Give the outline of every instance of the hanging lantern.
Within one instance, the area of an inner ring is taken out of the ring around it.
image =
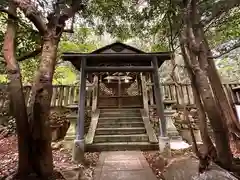
[[[125,83],[129,83],[132,78],[133,77],[127,76],[123,76],[122,79],[123,79]]]

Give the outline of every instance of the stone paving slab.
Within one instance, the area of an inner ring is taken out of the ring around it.
[[[107,152],[102,152],[100,155],[99,162],[96,169],[95,170],[94,176],[94,180],[157,180],[141,151],[112,151]]]

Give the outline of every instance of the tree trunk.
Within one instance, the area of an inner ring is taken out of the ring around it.
[[[18,173],[19,177],[26,177],[31,170],[29,152],[29,139],[30,139],[28,119],[23,91],[21,76],[20,71],[15,55],[16,54],[15,49],[16,27],[17,22],[9,16],[8,19],[8,23],[6,32],[4,40],[3,51],[5,61],[7,65],[6,68],[7,68],[8,76],[10,81],[9,86],[10,101],[12,109],[13,116],[16,120],[16,124],[18,141],[18,151],[19,155],[18,168]],[[9,7],[8,11],[15,15],[16,15],[16,9],[15,4],[9,3]]]
[[[224,118],[221,113],[221,109],[219,109],[212,92],[211,86],[209,85],[209,81],[207,73],[208,64],[206,60],[207,58],[207,54],[204,50],[204,40],[200,35],[199,31],[201,26],[198,8],[198,0],[193,0],[185,4],[185,9],[183,18],[184,24],[184,29],[182,34],[181,32],[180,40],[184,45],[187,51],[186,52],[189,58],[190,62],[184,62],[191,67],[198,90],[201,96],[205,111],[206,111],[212,127],[214,134],[216,146],[217,153],[219,162],[224,168],[230,168],[232,164],[232,154],[230,148],[229,142],[228,131],[226,123]]]
[[[208,83],[208,79],[205,72],[201,69],[200,64],[199,62],[203,63],[200,58],[200,53],[201,55],[200,48],[199,49],[195,49],[196,45],[192,43],[198,42],[194,39],[193,31],[189,25],[190,24],[188,24],[183,35],[182,37],[181,35],[181,42],[184,42],[187,51],[186,52],[189,58],[188,59],[192,62],[186,62],[186,59],[184,59],[186,64],[189,64],[193,73],[197,88],[201,96],[202,101],[204,105],[204,108],[206,111],[212,127],[214,134],[216,146],[218,158],[222,166],[226,168],[231,166],[232,162],[232,156],[229,145],[228,132],[225,126],[218,108],[214,99],[210,85]]]
[[[34,82],[32,89],[32,94],[30,106],[31,106],[30,118],[30,122],[32,137],[32,143],[31,145],[32,149],[31,153],[32,159],[32,164],[36,173],[41,176],[45,178],[50,177],[53,172],[53,162],[51,144],[51,133],[49,125],[49,119],[48,121],[49,116],[51,99],[52,95],[52,81],[56,59],[58,41],[53,37],[51,37],[44,41],[43,48],[41,56],[41,60],[39,69]]]
[[[215,101],[211,91],[211,89],[208,83],[208,79],[204,72],[201,69],[198,64],[193,64],[194,68],[193,67],[193,72],[194,72],[197,85],[197,89],[198,88],[202,98],[203,103],[211,124],[214,134],[218,157],[221,164],[226,167],[230,167],[232,163],[232,156],[229,144],[228,132],[225,126]],[[191,57],[192,60],[195,57]]]
[[[49,125],[49,116],[52,93],[52,83],[53,75],[56,63],[57,47],[61,36],[65,26],[65,22],[78,11],[84,7],[79,1],[73,1],[71,7],[66,7],[63,13],[61,7],[56,4],[57,8],[53,10],[54,17],[51,12],[48,15],[48,23],[46,24],[34,4],[28,1],[20,0],[15,0],[10,2],[17,6],[36,27],[42,37],[43,45],[41,56],[40,66],[36,75],[32,89],[32,94],[29,111],[29,117],[27,114],[22,88],[20,72],[15,57],[14,41],[15,35],[14,22],[9,21],[8,30],[6,36],[4,54],[6,60],[8,64],[8,70],[11,82],[10,87],[11,100],[13,100],[13,108],[17,122],[17,132],[18,130],[20,161],[21,167],[25,167],[25,168],[18,170],[24,173],[27,172],[35,173],[42,179],[47,179],[53,175],[53,162],[51,144],[51,133]],[[16,15],[16,7],[13,7],[14,15]]]
[[[205,44],[207,52],[208,57],[205,57],[209,59],[208,60],[208,74],[212,89],[216,98],[220,108],[224,115],[227,121],[227,124],[230,131],[240,138],[240,123],[239,123],[236,115],[234,112],[233,107],[230,105],[225,92],[224,91],[221,81],[220,77],[216,68],[213,58],[209,58],[213,56],[211,50],[205,37],[204,38],[204,34],[202,34]],[[203,28],[201,31],[203,32]]]
[[[195,101],[198,112],[198,117],[200,121],[200,125],[199,125],[201,136],[203,142],[204,148],[204,154],[207,155],[211,156],[212,159],[217,159],[217,153],[212,141],[209,136],[208,131],[207,120],[204,109],[203,105],[201,101],[200,96],[195,85],[192,85],[193,92],[194,98],[195,96]]]
[[[186,51],[184,46],[185,45],[180,43],[181,51],[182,51],[182,55],[184,59],[185,63],[186,68],[191,81],[191,85],[193,92],[193,94],[195,101],[198,113],[198,116],[200,123],[199,127],[204,148],[204,155],[208,155],[211,156],[212,159],[215,160],[217,159],[217,154],[215,146],[214,146],[212,141],[209,136],[208,131],[207,123],[207,119],[203,105],[201,101],[201,97],[197,87],[198,87],[195,78],[194,80],[194,75],[192,72],[191,68],[188,63],[189,61],[189,59],[186,53]]]
[[[198,13],[197,5],[196,5],[192,14],[193,20],[193,26],[195,26],[193,29],[196,42],[201,46],[201,52],[199,55],[200,60],[199,61],[201,67],[205,72],[208,76],[211,86],[213,92],[217,103],[221,113],[224,118],[222,119],[227,122],[230,131],[234,133],[240,137],[240,125],[234,112],[228,101],[227,97],[222,85],[221,80],[212,57],[213,56],[207,40],[205,36],[203,26],[200,22],[201,22],[200,17]]]

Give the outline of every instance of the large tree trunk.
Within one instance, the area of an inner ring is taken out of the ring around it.
[[[196,40],[196,41],[200,46],[201,44],[201,53],[199,54],[200,58],[199,62],[202,69],[207,73],[209,81],[217,103],[220,109],[222,116],[226,119],[222,119],[227,122],[230,131],[239,136],[240,138],[240,125],[234,112],[232,107],[230,105],[225,92],[222,85],[221,80],[212,57],[213,55],[210,48],[207,40],[205,36],[203,26],[200,22],[201,22],[200,17],[198,13],[197,7],[196,7],[193,12],[192,17],[194,17],[193,24],[195,26],[193,29]]]
[[[193,94],[195,101],[198,113],[198,117],[200,122],[199,127],[201,136],[203,143],[204,151],[204,155],[208,155],[211,156],[212,159],[215,160],[217,159],[217,154],[216,149],[212,141],[209,136],[208,131],[207,123],[207,119],[203,105],[201,101],[201,96],[198,90],[196,80],[194,79],[194,75],[190,66],[188,63],[189,61],[189,57],[187,56],[184,44],[180,43],[180,45],[182,53],[183,59],[184,57],[185,64],[189,77],[191,81],[191,85],[193,92]]]
[[[184,63],[189,64],[192,70],[196,84],[197,84],[197,88],[201,96],[205,111],[206,111],[212,127],[214,134],[217,152],[219,163],[226,168],[230,168],[232,164],[232,155],[229,144],[228,130],[225,122],[217,105],[213,95],[212,90],[209,84],[207,75],[206,70],[209,64],[205,62],[205,58],[206,54],[203,50],[204,49],[203,44],[203,38],[202,40],[198,33],[199,29],[199,19],[197,5],[198,0],[192,0],[187,3],[185,7],[185,11],[183,21],[184,19],[184,29],[181,35],[180,40],[184,45],[186,49],[186,53],[188,54],[190,62],[186,62]]]
[[[213,144],[212,140],[211,140],[209,135],[208,132],[207,120],[203,105],[200,98],[199,91],[198,93],[195,82],[193,86],[192,84],[193,93],[195,100],[196,105],[198,112],[198,117],[200,121],[199,130],[200,128],[201,137],[203,142],[204,148],[204,154],[207,155],[211,156],[212,159],[216,160],[217,158],[217,153],[214,145]]]
[[[224,91],[221,80],[215,65],[213,58],[211,58],[213,55],[210,48],[208,43],[203,33],[203,29],[201,29],[202,37],[204,40],[204,44],[206,47],[208,62],[208,74],[212,89],[216,98],[220,108],[227,121],[227,124],[229,129],[231,133],[233,133],[240,138],[240,123],[239,123],[236,115],[234,112],[233,107],[230,105],[225,92]]]
[[[57,47],[65,26],[65,22],[75,14],[79,10],[83,9],[83,4],[76,0],[74,0],[70,7],[64,3],[65,7],[59,6],[59,1],[52,4],[56,6],[51,13],[49,13],[47,18],[48,22],[45,24],[45,19],[41,16],[41,12],[38,11],[38,7],[35,6],[34,2],[23,0],[13,0],[9,3],[14,3],[36,27],[43,40],[43,46],[41,56],[40,66],[36,75],[32,89],[32,94],[29,111],[29,116],[27,116],[26,107],[24,103],[24,98],[22,90],[20,72],[15,57],[14,41],[15,35],[14,23],[10,21],[5,43],[5,58],[8,64],[9,75],[11,80],[10,89],[11,99],[14,99],[13,104],[14,113],[17,120],[17,127],[19,142],[19,154],[21,155],[19,163],[25,168],[18,170],[24,173],[27,172],[35,173],[42,179],[47,179],[53,175],[53,162],[51,144],[51,135],[48,117],[49,119],[50,106],[52,94],[52,82],[56,61]],[[16,17],[16,9],[14,6],[14,17]]]
[[[44,41],[43,48],[41,56],[41,60],[39,69],[34,82],[32,89],[32,95],[30,105],[31,109],[30,110],[30,124],[32,136],[32,141],[31,146],[32,150],[31,154],[32,158],[32,164],[36,173],[41,176],[46,178],[51,176],[53,172],[53,162],[51,144],[51,133],[49,123],[49,113],[52,94],[52,81],[56,59],[58,41],[53,37],[49,36],[47,40]]]
[[[7,65],[7,69],[8,75],[10,81],[9,86],[10,101],[12,109],[13,116],[15,117],[17,130],[19,159],[18,164],[18,173],[19,177],[26,177],[31,170],[30,160],[29,153],[29,142],[30,138],[29,129],[28,119],[23,91],[21,76],[20,71],[15,55],[15,46],[16,30],[16,26],[17,22],[9,15],[7,29],[4,40],[3,51],[5,61]],[[9,7],[8,11],[15,15],[16,15],[16,9],[15,4],[9,3]]]
[[[224,123],[222,120],[222,118],[215,101],[213,95],[211,91],[211,88],[208,83],[208,79],[206,75],[197,64],[193,63],[194,68],[192,69],[195,75],[197,86],[201,95],[204,106],[208,116],[214,133],[216,146],[217,149],[218,159],[221,163],[223,165],[226,167],[230,167],[232,163],[232,156],[229,144],[228,132]],[[195,57],[191,57],[192,60]]]

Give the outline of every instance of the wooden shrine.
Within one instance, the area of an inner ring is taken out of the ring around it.
[[[93,93],[92,106],[92,113],[93,113],[102,108],[139,108],[144,109],[145,113],[148,114],[148,109],[149,101],[154,101],[157,109],[157,114],[160,120],[160,129],[159,136],[166,137],[166,121],[164,115],[164,109],[160,86],[158,68],[162,65],[165,60],[169,60],[171,56],[171,52],[166,52],[146,53],[140,50],[122,43],[117,42],[99,49],[91,53],[64,53],[62,57],[64,60],[69,61],[80,71],[80,95],[77,128],[76,142],[77,141],[84,144],[84,121],[84,117],[86,93],[86,82],[87,80],[95,86]],[[153,83],[152,98],[147,98],[146,89],[145,87],[147,79],[151,79]]]

